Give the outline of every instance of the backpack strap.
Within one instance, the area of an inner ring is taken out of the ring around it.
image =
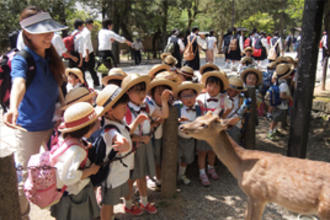
[[[173,106],[177,108],[178,112],[178,118],[181,118],[181,110],[183,106],[183,104],[181,103],[177,103]]]
[[[26,89],[30,86],[33,80],[36,73],[36,67],[35,62],[32,56],[27,50],[23,49],[23,50],[17,52],[16,55],[20,55],[27,61],[27,65],[26,80]]]

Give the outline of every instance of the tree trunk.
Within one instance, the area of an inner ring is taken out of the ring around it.
[[[17,183],[17,179],[13,154],[8,156],[0,159],[0,175],[1,173],[0,182],[0,219],[3,220],[7,219],[16,220],[20,220],[21,218],[20,213],[20,209],[18,196]]]
[[[163,136],[162,159],[161,174],[162,178],[161,195],[164,198],[168,198],[173,197],[176,191],[177,164],[177,155],[178,135],[177,137],[178,131],[178,113],[176,108],[170,105],[170,110],[168,119],[165,122],[163,126]]]
[[[312,105],[314,87],[316,71],[318,50],[318,46],[320,39],[320,35],[322,24],[322,17],[324,6],[324,1],[318,0],[305,0],[302,30],[301,53],[297,71],[298,76],[297,79],[297,84],[295,90],[293,114],[291,114],[291,124],[287,155],[295,157],[305,158],[308,138],[308,134],[311,116],[310,114]]]
[[[243,146],[246,148],[250,149],[254,149],[255,147],[256,140],[255,135],[256,122],[257,118],[256,103],[256,88],[254,87],[249,87],[248,90],[248,98],[249,96],[252,100],[252,102],[250,106],[250,110],[249,114],[247,123],[247,127],[244,134],[243,135]]]

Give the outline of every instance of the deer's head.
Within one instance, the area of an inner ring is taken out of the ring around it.
[[[206,115],[199,117],[194,121],[186,124],[184,124],[179,127],[180,131],[193,138],[203,140],[207,140],[209,137],[216,136],[222,131],[226,129],[228,125],[227,121],[225,120],[220,119],[217,115],[212,113],[213,112],[208,112]]]

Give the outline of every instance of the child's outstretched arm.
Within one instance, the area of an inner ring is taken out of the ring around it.
[[[89,168],[83,170],[82,173],[81,179],[84,179],[88,177],[97,173],[100,167],[100,166],[93,163]]]
[[[168,118],[169,114],[169,107],[168,103],[171,95],[173,95],[172,91],[171,91],[168,89],[167,89],[163,91],[161,95],[162,109],[161,107],[160,119],[164,119]]]
[[[136,118],[129,126],[130,130],[130,134],[133,134],[134,132],[138,126],[140,124],[144,121],[148,119],[148,116],[145,114],[139,114]]]

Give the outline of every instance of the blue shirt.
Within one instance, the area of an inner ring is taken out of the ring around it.
[[[34,60],[36,68],[36,72],[34,77],[31,83],[27,89],[23,98],[18,108],[18,116],[17,123],[29,131],[41,131],[50,129],[54,126],[52,120],[55,110],[55,106],[58,96],[58,87],[56,81],[51,72],[48,63],[47,58],[43,58],[41,57],[28,47],[24,47],[32,56]],[[27,65],[27,61],[21,55],[16,55],[12,61],[12,65],[11,76],[13,80],[18,77],[26,79]]]

